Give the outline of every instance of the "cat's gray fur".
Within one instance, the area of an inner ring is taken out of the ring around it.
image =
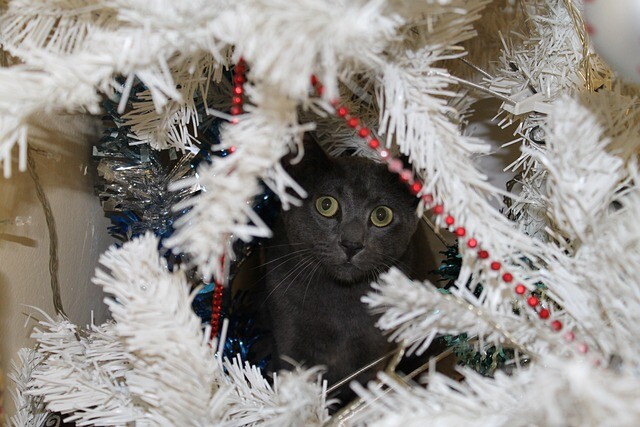
[[[275,347],[273,354],[274,369],[289,367],[283,356],[308,366],[323,365],[328,369],[325,376],[331,385],[390,351],[394,348],[374,325],[376,319],[359,299],[372,288],[369,283],[393,264],[412,276],[414,267],[412,240],[417,228],[418,218],[415,212],[417,201],[385,166],[363,158],[348,157],[328,158],[316,144],[305,142],[306,153],[302,163],[290,169],[292,175],[309,194],[301,206],[283,212],[274,230],[274,239],[267,245],[266,256],[267,277],[266,286],[268,311],[271,318]],[[316,198],[329,194],[339,201],[340,211],[335,217],[329,219],[319,214],[315,206]],[[387,227],[377,228],[370,221],[371,210],[380,205],[386,205],[394,211],[393,221]],[[374,368],[356,378],[365,383],[376,374]],[[346,386],[338,397],[346,399],[352,396]]]

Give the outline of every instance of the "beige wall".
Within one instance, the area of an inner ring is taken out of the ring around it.
[[[52,117],[38,117],[38,126],[29,134],[34,146],[40,147],[56,157],[51,160],[40,154],[33,155],[42,185],[51,205],[59,241],[59,280],[63,305],[72,322],[83,325],[90,323],[92,310],[97,323],[104,322],[107,312],[103,303],[101,290],[90,282],[98,257],[112,242],[107,233],[108,221],[104,218],[98,199],[93,193],[93,174],[89,156],[91,141],[99,136],[98,123],[94,120],[80,116]],[[0,334],[2,370],[6,376],[11,359],[19,348],[34,345],[29,336],[33,321],[29,322],[25,313],[38,314],[27,306],[34,306],[54,315],[49,269],[49,237],[43,209],[36,195],[34,183],[28,172],[19,172],[15,161],[13,176],[7,180],[0,177],[0,220],[31,216],[31,224],[23,226],[0,225]],[[10,397],[5,393],[5,409],[11,413]],[[5,379],[5,387],[11,386]]]

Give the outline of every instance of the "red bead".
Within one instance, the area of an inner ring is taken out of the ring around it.
[[[458,227],[457,229],[456,227],[455,234],[460,237],[461,237],[465,236],[466,232],[465,228],[463,227]]]
[[[340,117],[344,117],[347,116],[348,112],[347,108],[342,106],[336,110],[336,114]]]
[[[536,307],[539,303],[539,299],[534,296],[530,296],[527,300],[528,305],[532,307]]]
[[[371,139],[368,144],[372,149],[377,149],[380,145],[379,141],[376,139]]]
[[[526,291],[526,287],[522,284],[517,284],[515,288],[515,292],[519,295],[523,295]]]
[[[575,338],[575,335],[571,330],[564,335],[564,339],[568,342],[572,342]]]
[[[235,105],[239,105],[243,104],[243,100],[242,97],[238,96],[234,96],[232,99],[232,103]]]
[[[490,268],[495,271],[496,271],[500,270],[501,266],[501,263],[497,261],[493,261],[492,263],[491,261]]]
[[[244,74],[246,71],[246,64],[244,61],[240,60],[236,65],[234,71],[238,74]]]
[[[387,166],[389,171],[393,173],[399,174],[403,169],[403,162],[399,159],[393,159],[388,162]]]
[[[443,205],[438,205],[434,206],[433,210],[436,215],[440,215],[444,213],[444,209]]]
[[[347,122],[348,126],[353,127],[351,128],[356,128],[359,124],[359,119],[355,117],[351,117]]]
[[[242,86],[235,86],[233,90],[233,93],[237,95],[242,95],[244,92],[244,88],[243,90]]]
[[[422,196],[422,200],[426,203],[431,204],[429,203],[433,203],[434,199],[432,194],[425,194]]]
[[[322,96],[324,92],[324,86],[320,85],[319,84],[316,88],[316,93],[320,96]]]
[[[586,354],[589,350],[589,348],[587,344],[583,343],[581,343],[578,348],[581,353]]]
[[[234,153],[236,151],[236,147],[234,146],[232,146],[228,149],[229,153]]]
[[[481,259],[485,259],[489,258],[489,252],[485,250],[480,250],[478,253],[478,257]]]
[[[313,86],[315,86],[318,82],[317,76],[313,75],[310,77],[310,81]]]
[[[472,249],[477,247],[477,240],[473,238],[470,238],[467,242],[467,246]]]
[[[455,220],[454,219],[451,215],[448,215],[445,219],[445,223],[450,226],[454,224]]]
[[[239,123],[239,119],[237,118],[232,118],[230,121],[231,124],[235,124]]]
[[[422,182],[421,184],[418,180],[411,185],[410,189],[412,193],[412,194],[416,195],[419,194],[422,189]]]
[[[240,85],[245,83],[246,82],[246,78],[244,76],[240,75],[236,75],[233,80],[235,84],[236,84]]]
[[[363,138],[366,138],[370,133],[370,131],[366,128],[362,127],[358,132],[358,135]]]
[[[379,151],[379,154],[381,158],[386,160],[390,155],[389,151],[385,149],[383,149]]]
[[[508,283],[512,282],[513,278],[513,275],[511,273],[507,272],[505,273],[504,273],[502,277],[503,281]]]
[[[561,321],[557,320],[555,320],[551,322],[551,326],[552,330],[556,331],[556,332],[561,330],[563,326]]]
[[[400,172],[400,180],[404,183],[406,183],[410,181],[413,175],[411,171],[405,169]]]
[[[548,309],[543,308],[543,309],[540,310],[538,314],[541,319],[547,319],[550,317],[550,313]]]
[[[238,106],[239,105],[235,105],[231,107],[230,111],[232,115],[238,115],[242,113],[242,107]]]

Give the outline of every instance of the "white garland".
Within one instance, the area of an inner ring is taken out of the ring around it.
[[[23,348],[18,351],[17,355],[18,361],[12,361],[12,368],[13,372],[9,374],[9,378],[15,385],[11,392],[12,397],[16,407],[16,413],[9,420],[9,426],[32,427],[40,427],[46,418],[46,412],[42,398],[31,396],[27,393],[34,369],[41,361],[43,356],[35,350]]]
[[[616,196],[615,191],[622,183],[624,172],[622,159],[605,151],[610,141],[604,138],[604,130],[589,109],[572,98],[566,97],[555,103],[545,127],[547,142],[545,152],[529,152],[549,172],[547,181],[549,214],[558,229],[576,245],[583,239],[590,228],[603,221],[603,216]]]
[[[460,370],[465,376],[465,383],[460,383],[437,373],[432,373],[423,379],[428,382],[428,389],[417,387],[408,388],[385,374],[381,375],[382,382],[390,388],[365,390],[360,386],[358,390],[368,404],[367,409],[356,416],[350,425],[384,427],[401,426],[416,427],[426,425],[442,427],[457,426],[550,426],[578,425],[595,427],[604,425],[635,426],[640,418],[640,399],[636,391],[640,385],[636,377],[625,376],[597,368],[583,361],[574,361],[570,363],[548,358],[545,365],[536,365],[509,376],[499,371],[494,378],[483,377],[468,368]]]
[[[513,290],[463,245],[458,289],[445,296],[426,284],[413,283],[393,269],[381,278],[365,301],[381,314],[379,325],[393,339],[409,343],[411,350],[422,352],[437,333],[469,332],[484,341],[513,346],[531,357],[531,367],[489,380],[465,371],[466,382],[460,385],[437,375],[429,376],[429,390],[402,387],[383,375],[389,392],[359,389],[367,404],[360,420],[378,420],[378,425],[414,424],[427,419],[435,425],[523,425],[530,407],[540,416],[540,424],[637,424],[635,389],[640,361],[640,299],[638,289],[640,242],[637,150],[640,137],[640,110],[635,89],[612,84],[610,72],[585,50],[566,0],[492,3],[480,26],[485,33],[500,9],[522,20],[496,19],[495,28],[504,30],[504,51],[486,79],[472,79],[510,97],[540,95],[544,112],[510,113],[503,107],[504,124],[515,122],[526,149],[513,166],[523,168],[523,191],[510,210],[516,225],[489,205],[488,199],[505,193],[490,186],[471,160],[488,152],[488,146],[464,133],[464,115],[470,106],[453,73],[465,53],[460,46],[476,47],[473,26],[489,2],[482,0],[397,1],[223,1],[64,0],[50,1],[12,0],[0,19],[2,48],[23,62],[0,70],[0,156],[5,176],[11,175],[12,150],[17,144],[19,169],[25,170],[28,125],[39,112],[50,110],[98,112],[103,93],[119,99],[121,113],[137,78],[147,87],[124,118],[132,130],[132,139],[156,148],[198,150],[196,92],[208,103],[223,68],[242,57],[251,65],[246,92],[250,103],[237,124],[222,127],[222,145],[236,152],[199,167],[197,176],[176,186],[197,186],[202,192],[173,208],[190,210],[176,223],[176,233],[164,243],[186,254],[204,277],[223,277],[222,256],[233,257],[230,242],[268,236],[271,232],[249,206],[263,181],[290,207],[306,195],[279,163],[289,152],[300,154],[302,134],[315,124],[300,124],[299,106],[322,115],[344,87],[355,88],[354,81],[367,81],[364,95],[373,100],[367,115],[379,114],[378,132],[392,150],[406,153],[426,187],[486,250],[531,291],[539,281],[546,285],[550,313],[590,347],[589,360],[564,357],[576,352],[521,302],[515,303]],[[15,396],[20,408],[13,421],[16,426],[38,424],[44,407],[66,414],[79,425],[321,425],[327,420],[325,390],[314,369],[282,375],[272,387],[249,365],[217,359],[191,308],[183,271],[168,272],[156,250],[158,240],[146,235],[104,255],[95,279],[113,297],[107,301],[116,322],[82,329],[64,319],[45,317],[33,336],[39,343],[38,354],[22,352]],[[310,99],[309,75],[316,74],[326,87],[322,100]],[[583,68],[602,89],[597,93],[584,94]],[[535,143],[530,132],[541,125],[547,145]],[[484,290],[477,299],[468,287],[481,282]],[[497,58],[471,54],[484,66]],[[336,151],[352,143],[341,135]]]
[[[157,252],[158,238],[148,234],[116,248],[112,247],[100,260],[110,273],[97,269],[95,281],[111,296],[107,303],[116,321],[82,330],[62,317],[43,319],[32,336],[40,344],[36,353],[23,349],[18,375],[13,378],[17,385],[16,400],[21,411],[14,417],[14,425],[19,426],[37,422],[43,415],[43,401],[48,410],[60,412],[79,425],[123,426],[133,424],[138,425],[246,426],[261,425],[295,426],[302,419],[306,425],[321,425],[327,418],[325,395],[326,388],[317,369],[295,371],[277,378],[272,388],[253,366],[235,361],[222,361],[222,355],[213,351],[215,344],[208,341],[208,329],[202,330],[199,319],[191,309],[191,298],[183,271],[169,272]]]
[[[521,350],[526,346],[540,350],[541,344],[533,342],[547,335],[542,328],[538,329],[536,323],[527,321],[526,317],[520,317],[514,314],[512,309],[506,309],[499,312],[487,310],[467,303],[462,299],[450,294],[442,292],[429,282],[422,283],[411,281],[398,270],[393,268],[388,272],[380,276],[379,282],[372,285],[373,291],[361,299],[374,311],[383,313],[376,324],[381,330],[389,335],[389,339],[407,345],[409,354],[415,351],[418,355],[424,352],[438,334],[456,335],[466,333],[471,337],[476,337],[482,342],[489,342],[510,347],[515,347]],[[548,342],[543,349],[547,351]]]

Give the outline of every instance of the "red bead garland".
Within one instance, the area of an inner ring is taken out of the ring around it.
[[[234,86],[233,90],[232,103],[230,110],[231,115],[236,116],[241,115],[243,111],[244,100],[242,96],[244,92],[243,84],[247,81],[246,77],[247,65],[245,61],[241,58],[235,66],[233,80]],[[210,338],[213,339],[219,334],[222,310],[222,302],[224,287],[220,282],[216,281],[215,284],[212,299],[212,312],[210,320]],[[231,121],[232,124],[238,124],[238,118],[234,117]],[[236,148],[232,146],[228,149],[229,153],[235,152]],[[219,262],[224,266],[224,255]]]
[[[246,81],[246,77],[245,74],[247,70],[247,66],[244,60],[241,58],[235,66],[234,69],[233,83],[234,83],[232,102],[232,106],[230,110],[231,115],[235,116],[239,115],[243,113],[243,107],[244,101],[242,97],[244,90],[243,86]],[[237,119],[232,120],[232,123],[237,123]]]
[[[335,107],[336,116],[345,119],[348,126],[356,130],[358,136],[366,140],[368,146],[376,151],[381,159],[387,163],[390,171],[399,175],[400,180],[407,185],[412,193],[417,196],[423,191],[423,183],[414,178],[412,172],[402,167],[402,162],[392,157],[387,149],[381,147],[379,141],[373,137],[369,129],[360,125],[360,120],[349,113],[348,109],[340,104],[339,100],[332,100],[331,104]],[[531,295],[525,299],[528,305],[537,312],[539,318],[549,322],[550,329],[556,333],[564,329],[561,321],[556,319],[550,321],[551,313],[547,308],[539,308],[540,301],[535,295]],[[446,212],[442,204],[434,204],[434,198],[432,194],[422,194],[421,198],[427,207],[431,207],[433,214],[440,217],[444,216],[444,222],[448,227],[452,227],[455,222],[454,217]],[[513,288],[516,295],[524,297],[528,289],[521,282]],[[312,76],[311,82],[317,94],[321,96],[324,88],[316,78]],[[467,236],[467,230],[461,226],[449,229],[460,238]],[[514,275],[509,272],[503,272],[500,276],[503,282],[508,284],[514,281]],[[467,248],[476,249],[479,245],[477,239],[470,237],[466,240]],[[486,249],[479,249],[476,254],[480,260],[489,259],[490,255]],[[494,271],[502,272],[502,268],[501,262],[495,260],[490,262],[490,268]],[[565,341],[569,343],[574,342],[575,334],[570,331],[564,334]],[[583,354],[587,353],[590,347],[585,343],[579,343],[578,350]]]
[[[210,333],[210,339],[216,338],[220,329],[220,323],[222,308],[222,301],[224,286],[218,282],[216,282],[214,288],[212,299],[212,313],[210,321],[211,330]]]

